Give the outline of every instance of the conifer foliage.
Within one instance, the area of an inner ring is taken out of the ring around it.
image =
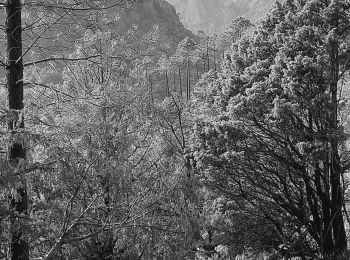
[[[251,36],[245,37],[233,46],[233,51],[224,63],[224,72],[213,75],[200,83],[196,90],[196,115],[200,115],[195,132],[194,145],[194,154],[207,185],[234,202],[238,211],[249,212],[265,219],[268,224],[272,224],[279,237],[280,245],[275,248],[280,256],[320,256],[335,259],[346,253],[347,247],[344,223],[344,175],[348,169],[344,147],[345,135],[341,116],[342,108],[339,104],[343,97],[341,90],[345,83],[344,76],[348,71],[348,62],[349,18],[350,5],[348,1],[338,0],[312,1],[295,1],[289,0],[282,4],[277,3]]]

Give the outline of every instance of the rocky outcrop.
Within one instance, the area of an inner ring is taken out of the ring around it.
[[[118,22],[118,31],[124,31],[130,28],[134,25],[138,26],[138,28],[142,33],[146,33],[152,30],[156,25],[159,30],[160,41],[163,48],[170,49],[175,49],[178,43],[187,36],[193,37],[192,32],[185,28],[180,19],[178,14],[173,6],[164,0],[141,0],[134,8],[118,10],[120,18]]]

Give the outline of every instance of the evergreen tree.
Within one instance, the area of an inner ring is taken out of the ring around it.
[[[186,71],[186,96],[187,100],[189,100],[191,95],[191,67],[193,58],[195,55],[194,53],[196,49],[196,42],[192,39],[188,37],[187,37],[181,41],[178,45],[175,55],[176,59],[182,63],[186,64],[185,65]]]
[[[264,218],[273,225],[283,243],[276,251],[286,256],[320,256],[335,259],[346,253],[347,248],[343,214],[344,208],[344,191],[343,176],[348,168],[342,149],[346,137],[340,121],[339,91],[343,85],[343,75],[348,69],[344,58],[349,52],[347,43],[350,28],[349,19],[349,2],[341,0],[313,1],[295,1],[289,0],[282,4],[277,3],[267,17],[261,23],[252,36],[244,38],[233,46],[233,52],[225,61],[223,73],[213,75],[200,83],[196,91],[196,113],[201,116],[195,131],[195,156],[209,186],[234,201],[244,211],[247,207],[241,205],[242,200],[255,209],[254,213]]]

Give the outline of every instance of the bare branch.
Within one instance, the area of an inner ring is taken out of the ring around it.
[[[59,248],[64,244],[65,244],[65,237],[68,233],[69,232],[79,224],[79,222],[84,216],[88,210],[90,210],[91,207],[98,197],[95,197],[86,208],[75,220],[70,226],[64,229],[64,231],[60,237],[55,244],[45,256],[43,259],[46,260],[54,259],[56,253]],[[92,235],[90,234],[86,236],[83,236],[83,240],[84,239],[88,238]]]
[[[1,206],[0,207],[0,215],[1,219],[2,219],[13,214],[13,213],[6,208]]]
[[[56,89],[51,86],[40,83],[34,82],[29,82],[29,81],[24,83],[24,86],[29,85],[33,85],[43,87],[49,89],[50,89],[55,92],[66,96],[70,98],[74,98],[73,99],[78,98],[76,97],[71,95],[60,90]]]
[[[44,59],[31,62],[27,63],[24,64],[24,67],[29,67],[27,66],[35,65],[52,61],[80,61],[89,60],[95,58],[103,56],[99,54],[97,55],[93,55],[88,57],[74,58],[68,58],[63,56],[61,57],[52,57]]]
[[[75,187],[75,191],[70,200],[67,204],[65,212],[64,222],[62,226],[60,231],[61,235],[53,246],[49,251],[44,257],[43,260],[47,260],[54,259],[56,253],[59,248],[63,245],[67,243],[69,243],[69,241],[65,241],[67,234],[71,231],[78,225],[80,221],[86,214],[88,212],[99,197],[100,196],[95,196],[91,201],[76,219],[68,226],[68,222],[70,218],[69,213],[69,208],[70,204],[72,204],[78,192],[81,188],[82,183],[85,179],[87,173],[92,166],[100,157],[102,153],[100,153],[95,157],[85,170],[85,174],[82,176],[76,188]],[[83,236],[79,237],[76,241],[80,241],[89,238],[92,234],[88,233],[90,234]]]
[[[87,7],[79,7],[77,6],[84,4],[82,3],[77,3],[70,5],[60,5],[46,4],[42,2],[36,3],[37,2],[27,3],[23,5],[32,6],[40,6],[49,9],[57,9],[69,11],[100,11],[110,9],[116,7],[128,8],[130,5],[136,2],[136,0],[131,0],[127,1],[124,1],[126,2],[121,1],[117,3],[106,6],[93,6],[87,2],[83,3],[87,5]]]
[[[5,61],[4,63],[1,59],[0,61],[0,65],[5,68],[6,66]]]
[[[32,43],[27,49],[16,62],[17,63],[23,58],[34,45],[41,37],[45,32],[51,28],[51,26],[52,26],[61,20],[66,14],[65,14],[60,17],[53,23],[42,31],[36,38]]]
[[[74,58],[70,58],[62,56],[63,57],[57,57],[55,56],[36,61],[30,62],[24,64],[24,67],[26,67],[39,64],[48,62],[53,61],[62,61],[66,62],[83,61],[88,61],[93,62],[92,59],[101,57],[104,55],[100,54],[95,54],[97,55],[85,56],[87,57]],[[107,56],[107,58],[112,59],[127,60],[127,58],[125,55],[114,55],[112,56]],[[131,61],[132,61],[138,58],[137,56],[129,58],[128,60]],[[151,56],[153,55],[148,55]]]

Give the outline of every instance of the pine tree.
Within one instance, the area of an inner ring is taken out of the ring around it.
[[[186,71],[186,96],[187,100],[189,100],[191,95],[191,69],[192,65],[191,61],[193,60],[194,52],[196,49],[196,42],[192,39],[188,37],[187,37],[179,43],[176,52],[175,56],[179,58],[176,58],[184,63],[185,63]]]
[[[342,76],[348,69],[341,58],[348,53],[347,41],[350,29],[349,22],[349,2],[340,0],[316,1],[296,1],[288,0],[283,5],[277,3],[267,17],[259,26],[252,36],[244,38],[236,44],[230,57],[226,60],[223,73],[207,79],[208,83],[202,82],[197,91],[198,113],[207,115],[198,125],[196,147],[199,164],[208,176],[208,185],[218,192],[226,195],[237,203],[242,199],[256,210],[255,214],[262,216],[275,226],[284,243],[286,249],[285,256],[312,256],[315,249],[324,257],[336,259],[347,251],[343,214],[344,196],[343,176],[348,167],[340,151],[346,137],[339,120],[339,90],[342,86]],[[204,91],[204,86],[211,86],[212,91]],[[304,241],[304,250],[299,247],[300,241]],[[301,234],[291,240],[291,234]]]

